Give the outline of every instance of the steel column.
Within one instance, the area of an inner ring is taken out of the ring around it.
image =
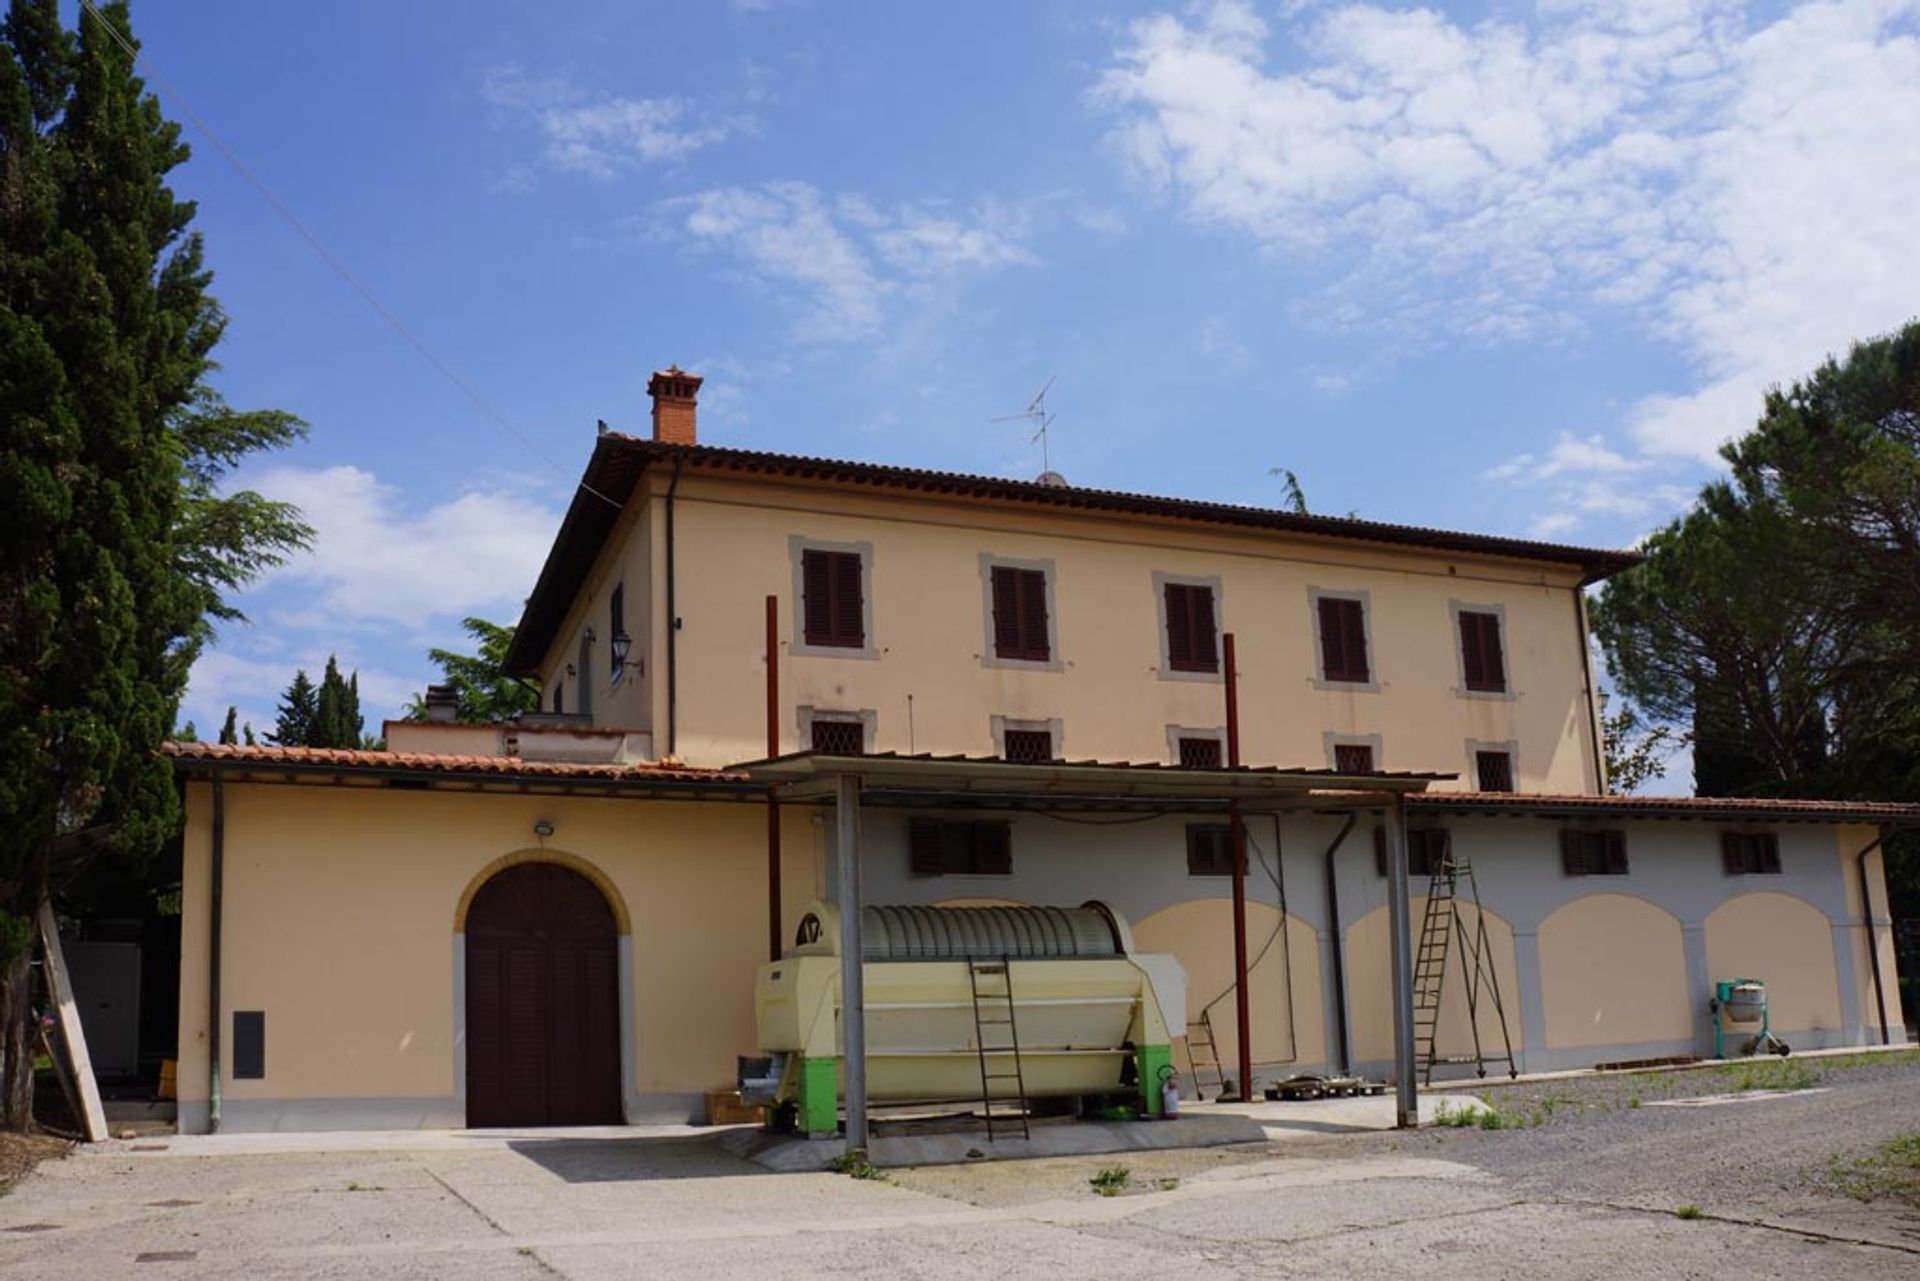
[[[859,836],[860,781],[857,775],[845,774],[837,776],[836,805],[836,856],[838,903],[840,917],[842,1058],[846,1117],[845,1138],[848,1153],[864,1152],[868,1146],[864,1014],[863,947],[861,923],[862,905]]]
[[[768,822],[767,841],[768,875],[768,932],[769,960],[778,961],[783,953],[781,820],[777,791],[769,787],[767,797]],[[779,717],[778,632],[777,597],[769,594],[765,599],[766,703],[766,754],[770,758],[779,756]]]
[[[1238,1089],[1241,1100],[1253,1099],[1248,943],[1246,924],[1246,832],[1238,801],[1229,807],[1234,959]],[[1224,678],[1227,765],[1235,770],[1241,766],[1235,636],[1230,632],[1222,635]]]
[[[1419,1124],[1416,1080],[1413,973],[1410,921],[1409,866],[1404,801],[1396,795],[1386,814],[1386,841],[1388,857],[1388,899],[1391,952],[1395,1090],[1397,1127],[1409,1129]]]

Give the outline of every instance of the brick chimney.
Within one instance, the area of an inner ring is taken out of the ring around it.
[[[669,366],[668,370],[654,372],[646,389],[653,402],[653,439],[660,442],[681,445],[697,444],[696,433],[697,393],[703,381],[701,377],[681,370],[676,366]]]

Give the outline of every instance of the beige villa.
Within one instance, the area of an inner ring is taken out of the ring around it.
[[[684,1121],[755,1052],[755,971],[790,945],[806,903],[840,897],[848,858],[866,904],[1109,904],[1142,951],[1173,955],[1186,973],[1186,1023],[1208,1027],[1228,1078],[1247,1062],[1255,1085],[1307,1071],[1388,1074],[1412,1054],[1424,1074],[1532,1071],[1713,1053],[1715,984],[1750,978],[1766,984],[1771,1033],[1797,1049],[1905,1041],[1879,843],[1888,829],[1920,823],[1920,806],[1609,796],[1582,589],[1634,563],[1627,553],[1201,502],[733,449],[696,440],[697,377],[672,368],[654,376],[652,438],[601,433],[520,621],[509,666],[542,686],[544,710],[507,725],[389,722],[381,753],[171,744],[187,799],[178,1085],[183,1130]],[[1443,869],[1478,959],[1423,977],[1412,951]],[[848,849],[836,801],[858,794],[859,840]],[[1411,867],[1412,897],[1396,910],[1393,870]],[[804,785],[823,778],[857,779],[858,793]],[[1245,964],[1244,1054],[1234,977]]]

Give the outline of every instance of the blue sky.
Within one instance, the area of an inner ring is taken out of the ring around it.
[[[1051,377],[1054,465],[1076,483],[1257,503],[1279,502],[1275,466],[1296,471],[1315,510],[1586,543],[1625,545],[1685,506],[1723,438],[1752,422],[1762,388],[1913,315],[1920,270],[1920,11],[1909,3],[1497,5],[1438,10],[1318,3],[846,5],[824,3],[270,6],[134,6],[149,63],[412,331],[531,444],[506,432],[402,341],[201,138],[175,185],[195,200],[231,325],[219,383],[236,405],[286,407],[312,424],[308,443],[250,468],[245,482],[301,503],[321,532],[315,550],[247,594],[251,625],[227,628],[196,670],[184,715],[210,734],[230,702],[261,728],[295,665],[358,667],[371,723],[429,680],[426,646],[456,641],[459,616],[517,617],[600,420],[643,432],[647,373],[672,361],[706,375],[701,435],[715,443],[1030,477],[1040,459],[1010,415]]]

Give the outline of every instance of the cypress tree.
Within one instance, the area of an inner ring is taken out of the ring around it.
[[[299,670],[283,696],[279,707],[274,730],[269,734],[269,741],[278,746],[301,747],[313,745],[318,715],[318,691],[303,670]]]
[[[237,708],[230,705],[218,738],[219,744],[228,745],[237,744],[238,738],[236,726],[237,718]]]

